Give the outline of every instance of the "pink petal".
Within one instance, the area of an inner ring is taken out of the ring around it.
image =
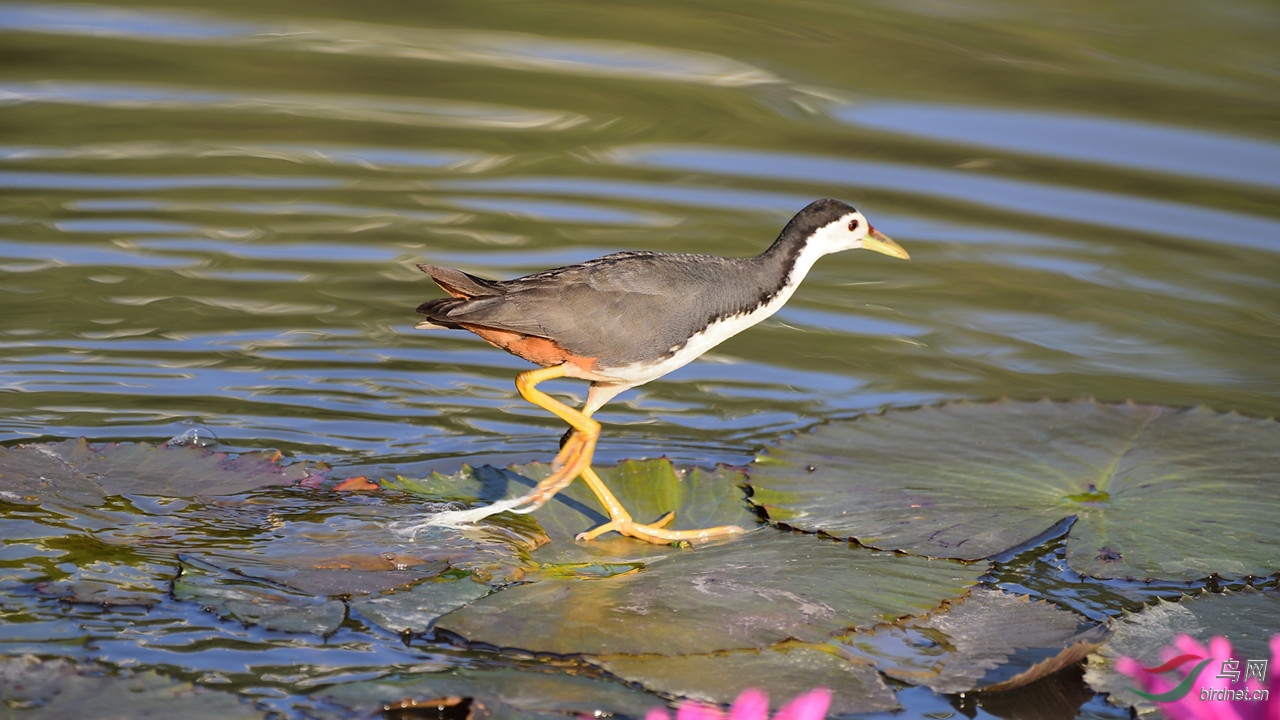
[[[794,699],[782,708],[775,716],[774,720],[823,720],[830,704],[832,691],[824,687],[819,687]]]
[[[676,720],[723,720],[725,715],[716,707],[695,701],[686,701],[680,705],[677,711]]]
[[[731,707],[728,716],[728,720],[768,720],[768,696],[760,690],[752,688],[748,688],[739,695]]]
[[[1212,656],[1212,643],[1207,647],[1201,644],[1196,640],[1187,634],[1180,634],[1175,639],[1173,645],[1176,649],[1176,653],[1192,653],[1207,657]]]

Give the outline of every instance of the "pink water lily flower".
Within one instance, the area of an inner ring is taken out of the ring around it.
[[[1273,636],[1270,642],[1271,659],[1247,658],[1236,655],[1228,639],[1220,636],[1211,639],[1207,647],[1184,633],[1175,638],[1174,644],[1161,650],[1160,664],[1148,667],[1131,657],[1121,657],[1116,664],[1116,669],[1132,678],[1139,693],[1151,699],[1170,720],[1280,720],[1280,634]],[[1256,663],[1252,672],[1249,668],[1249,661]],[[1264,671],[1265,678],[1258,678]]]
[[[679,706],[676,712],[676,720],[769,720],[768,710],[769,706],[767,694],[757,689],[747,689],[740,694],[730,708],[727,714],[717,707],[693,701],[687,701]],[[831,699],[831,690],[819,687],[794,699],[775,714],[772,720],[824,720]],[[660,707],[647,712],[645,720],[671,720],[669,713]]]

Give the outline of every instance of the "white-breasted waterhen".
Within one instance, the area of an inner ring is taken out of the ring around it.
[[[763,255],[745,258],[647,252],[620,252],[578,264],[504,281],[486,280],[454,269],[426,264],[418,266],[452,297],[427,301],[416,310],[427,317],[415,327],[465,329],[487,342],[542,367],[520,373],[515,381],[522,398],[558,416],[572,427],[552,465],[552,473],[523,496],[473,510],[453,512],[428,524],[471,522],[503,510],[531,513],[580,475],[602,504],[611,520],[577,537],[586,541],[610,531],[658,544],[707,540],[743,532],[738,526],[726,526],[697,530],[667,530],[674,512],[649,525],[635,522],[590,466],[601,425],[590,417],[617,394],[656,379],[692,361],[716,345],[772,315],[786,303],[818,258],[833,252],[861,248],[908,260],[907,251],[872,227],[861,213],[841,201],[826,199],[813,202],[793,217]],[[552,398],[535,387],[544,381],[564,376],[591,382],[585,405],[580,412]]]

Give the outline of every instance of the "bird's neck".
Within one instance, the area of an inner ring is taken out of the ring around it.
[[[761,277],[773,280],[777,292],[784,292],[789,296],[801,282],[819,258],[826,254],[810,243],[802,236],[784,231],[766,251],[753,260],[759,264]]]

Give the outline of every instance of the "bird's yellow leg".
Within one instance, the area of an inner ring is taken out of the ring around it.
[[[566,376],[566,368],[564,364],[527,371],[519,374],[516,379],[517,389],[525,400],[552,413],[570,425],[574,431],[565,442],[552,464],[552,474],[538,483],[532,490],[523,497],[521,507],[517,512],[527,513],[537,509],[576,478],[584,468],[588,469],[600,431],[599,423],[580,412],[554,399],[536,388],[540,382]]]
[[[668,530],[664,528],[676,517],[674,512],[668,513],[654,523],[648,524],[635,523],[613,494],[588,465],[581,471],[581,476],[609,513],[611,520],[575,537],[578,541],[590,541],[607,532],[616,531],[623,535],[657,544],[669,544],[675,542],[702,542],[744,533],[744,529],[737,526],[723,526],[692,530]]]
[[[517,376],[516,386],[524,399],[556,415],[574,428],[572,434],[567,438],[552,464],[553,472],[522,498],[517,512],[526,513],[538,509],[580,475],[610,516],[610,521],[577,536],[577,540],[588,541],[610,531],[656,544],[705,541],[743,533],[743,529],[736,526],[723,526],[705,529],[672,531],[664,529],[675,517],[675,513],[669,513],[652,524],[636,524],[620,502],[589,465],[601,430],[599,423],[590,417],[590,409],[578,411],[552,398],[536,388],[540,382],[566,376],[566,366],[561,365],[527,371]]]

